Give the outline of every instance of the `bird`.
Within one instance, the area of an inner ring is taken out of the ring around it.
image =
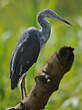
[[[22,99],[27,96],[26,92],[25,83],[26,72],[28,72],[28,71],[37,60],[41,50],[48,40],[50,36],[51,32],[51,26],[47,19],[47,18],[56,19],[61,21],[71,26],[71,25],[68,21],[61,17],[54,11],[50,9],[45,9],[41,11],[37,14],[37,18],[39,25],[40,23],[40,28],[38,29],[34,27],[29,28],[25,30],[21,36],[21,37],[16,46],[16,48],[15,48],[11,58],[10,65],[10,72],[11,88],[12,90],[16,88],[19,82],[21,81],[20,87],[21,86]]]

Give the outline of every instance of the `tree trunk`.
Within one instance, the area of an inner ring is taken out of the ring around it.
[[[41,110],[45,108],[45,106],[47,103],[49,99],[49,98],[54,91],[58,90],[60,82],[63,77],[65,73],[69,71],[72,65],[74,58],[73,50],[74,50],[73,48],[69,47],[65,47],[61,48],[58,52],[53,54],[46,65],[45,66],[43,70],[41,71],[39,75],[35,77],[36,84],[35,84],[30,93],[28,97],[27,97],[14,107],[7,109],[10,110]]]

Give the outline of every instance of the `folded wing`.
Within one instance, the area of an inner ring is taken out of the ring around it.
[[[21,44],[21,41],[17,46],[13,54],[10,65],[10,70],[11,76],[10,74],[11,82],[11,88],[14,89],[17,85],[19,80],[25,72],[27,72],[32,65],[36,62],[40,51],[40,45],[39,41],[37,37],[33,37],[32,39],[31,35],[28,39],[24,39]]]

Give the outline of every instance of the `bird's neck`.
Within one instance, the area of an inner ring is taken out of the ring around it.
[[[45,44],[49,38],[50,36],[51,28],[50,24],[45,20],[45,18],[41,15],[38,16],[38,21],[41,26],[42,27],[40,31],[41,33],[41,38],[40,36],[41,41],[41,45]]]

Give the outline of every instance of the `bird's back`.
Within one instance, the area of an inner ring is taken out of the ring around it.
[[[14,52],[13,53],[11,60],[10,67],[10,71],[11,75],[10,73],[11,83],[11,88],[14,89],[17,85],[19,81],[19,80],[23,75],[24,73],[28,71],[31,66],[35,63],[38,57],[40,50],[40,42],[38,38],[39,34],[40,33],[36,30],[32,30],[32,29],[30,30],[25,32],[18,43],[16,47]]]

